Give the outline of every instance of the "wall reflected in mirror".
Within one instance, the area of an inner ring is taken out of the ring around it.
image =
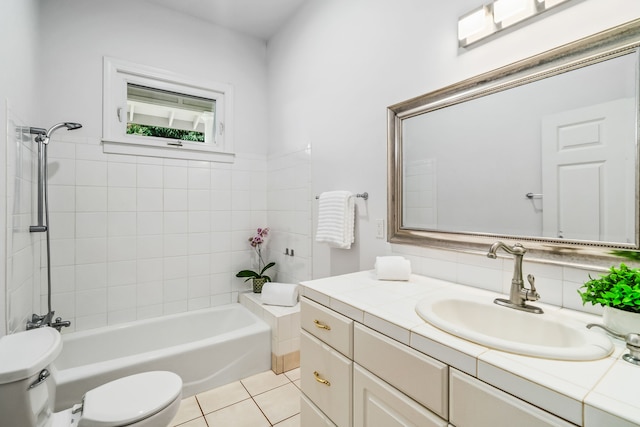
[[[497,234],[635,244],[636,190],[636,86],[637,54],[632,53],[503,91],[402,120],[403,188],[402,227],[412,229]]]

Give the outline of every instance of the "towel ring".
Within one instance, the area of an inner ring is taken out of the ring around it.
[[[369,197],[368,192],[363,192],[365,193],[359,193],[354,196],[358,198],[363,198],[364,200],[368,200]],[[320,197],[321,196],[317,195],[316,194],[315,199],[319,199]]]

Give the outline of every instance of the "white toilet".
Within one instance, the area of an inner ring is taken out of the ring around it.
[[[53,328],[46,327],[8,335],[0,338],[0,427],[100,427],[143,426],[163,427],[169,424],[177,412],[181,401],[182,379],[174,373],[162,371],[148,372],[124,377],[98,387],[86,393],[82,401],[72,408],[55,413],[53,411],[56,387],[54,362],[62,348],[62,341],[59,333]]]

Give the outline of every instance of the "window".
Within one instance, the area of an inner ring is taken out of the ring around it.
[[[161,70],[129,63],[111,58],[104,58],[103,152],[112,153],[227,162],[233,162],[231,124],[232,87],[225,84],[198,81]]]

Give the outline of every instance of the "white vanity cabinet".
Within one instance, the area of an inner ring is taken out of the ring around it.
[[[519,399],[495,388],[471,376],[451,368],[450,373],[450,422],[457,427],[510,427],[514,426],[523,427],[575,427],[575,425],[553,415]]]

